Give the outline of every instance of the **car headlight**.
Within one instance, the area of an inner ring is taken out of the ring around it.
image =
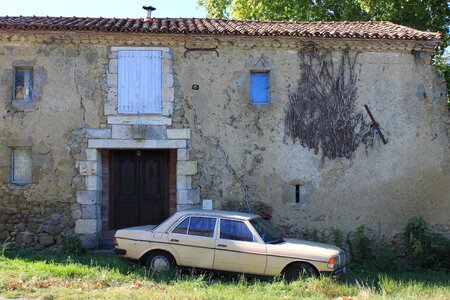
[[[327,263],[327,267],[331,269],[335,269],[334,268],[336,264],[336,257],[333,257],[329,259]]]

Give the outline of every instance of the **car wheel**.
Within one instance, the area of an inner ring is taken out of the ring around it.
[[[163,252],[152,252],[147,258],[146,262],[146,266],[149,271],[156,272],[167,270],[174,267],[175,266],[175,262],[173,258],[170,254]]]
[[[292,281],[301,278],[317,277],[319,275],[318,274],[315,268],[309,264],[305,263],[296,263],[287,267],[284,271],[284,278],[288,281]]]

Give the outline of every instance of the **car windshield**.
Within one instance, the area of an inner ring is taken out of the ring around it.
[[[256,217],[258,218],[251,219],[250,222],[261,237],[265,243],[279,243],[284,241],[282,237],[279,232],[275,229],[266,221],[260,217]]]

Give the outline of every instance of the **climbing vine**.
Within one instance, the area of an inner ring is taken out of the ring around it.
[[[370,146],[378,135],[371,125],[365,122],[363,112],[355,113],[355,106],[357,95],[355,64],[358,54],[351,55],[347,48],[342,51],[336,68],[331,51],[322,52],[313,45],[297,53],[300,59],[300,78],[297,89],[290,93],[287,107],[285,111],[285,137],[291,138],[294,143],[298,141],[303,146],[314,150],[316,155],[322,150],[322,156],[332,159],[339,157],[344,157],[351,159],[360,142]]]

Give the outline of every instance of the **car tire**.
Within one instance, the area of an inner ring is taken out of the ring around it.
[[[167,270],[172,268],[175,267],[175,262],[172,256],[169,254],[165,252],[161,252],[157,251],[159,252],[154,252],[149,255],[146,260],[146,266],[149,271],[154,272],[158,272]]]
[[[291,265],[290,265],[285,269],[283,273],[285,280],[289,281],[293,281],[298,279],[301,278],[306,278],[315,277],[319,276],[317,271],[314,267],[309,264],[305,263],[295,263]]]

